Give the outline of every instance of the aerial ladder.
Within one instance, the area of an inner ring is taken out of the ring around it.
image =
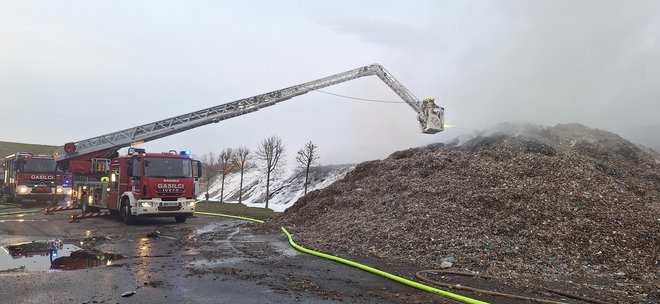
[[[165,137],[198,127],[254,112],[262,108],[274,105],[280,102],[317,90],[363,77],[375,75],[394,91],[397,95],[415,111],[423,133],[434,134],[444,130],[444,109],[436,105],[433,98],[418,99],[391,74],[382,66],[378,64],[372,64],[341,73],[282,89],[238,100],[220,105],[111,133],[75,142],[71,142],[57,148],[54,155],[59,167],[66,170],[70,168],[70,163],[77,162],[89,162],[96,158],[112,158],[119,149]]]

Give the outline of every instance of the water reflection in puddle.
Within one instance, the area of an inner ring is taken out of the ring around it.
[[[94,267],[111,265],[114,261],[125,258],[117,254],[111,254],[84,250],[72,244],[63,244],[60,246],[53,246],[47,242],[32,242],[1,247],[0,254],[0,272],[7,271],[38,270],[74,270]]]
[[[73,270],[103,266],[108,266],[112,264],[112,262],[124,258],[124,257],[118,254],[98,253],[90,252],[82,250],[78,250],[71,253],[69,256],[65,256],[54,259],[51,265],[51,269],[68,270]]]

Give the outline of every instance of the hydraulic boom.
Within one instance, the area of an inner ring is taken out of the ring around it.
[[[208,124],[253,112],[263,108],[306,93],[366,76],[376,75],[410,106],[416,113],[423,133],[435,134],[444,130],[444,109],[435,105],[433,97],[420,101],[386,70],[380,64],[372,64],[359,68],[305,83],[243,99],[155,122],[68,144],[58,148],[54,154],[55,160],[59,163],[74,158],[85,158],[86,155],[104,153],[111,154],[123,147],[127,147],[134,143],[146,142],[171,135]]]

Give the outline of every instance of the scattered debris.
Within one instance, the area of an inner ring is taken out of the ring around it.
[[[146,234],[146,237],[152,238],[156,238],[160,237],[160,234],[162,234],[158,231],[152,231],[154,232],[150,232]]]
[[[62,249],[64,245],[61,239],[55,239],[50,242],[50,249],[55,252]]]
[[[122,292],[121,297],[128,297],[133,295],[137,292],[135,291],[128,291],[123,293]]]
[[[167,282],[159,280],[153,281],[149,280],[151,281],[143,282],[143,287],[148,288],[161,288],[168,285]]]

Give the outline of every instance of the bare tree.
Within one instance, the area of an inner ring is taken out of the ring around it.
[[[273,135],[262,141],[256,153],[257,157],[262,161],[263,168],[266,172],[266,185],[265,204],[265,208],[268,208],[269,198],[269,188],[270,184],[271,176],[273,172],[276,168],[282,157],[284,153],[285,149],[280,138],[275,135]]]
[[[218,175],[219,171],[216,155],[211,151],[211,152],[202,155],[200,159],[202,163],[203,167],[201,182],[206,185],[206,190],[205,197],[208,202],[209,198],[209,194],[210,182]]]
[[[233,150],[230,148],[224,148],[219,155],[218,160],[221,177],[221,185],[220,202],[223,202],[224,196],[224,191],[225,179],[226,175],[230,173],[233,168],[233,163],[230,161],[233,157]]]
[[[235,164],[240,171],[240,175],[239,198],[239,203],[241,203],[242,199],[243,181],[244,171],[249,165],[248,161],[250,156],[250,151],[246,146],[241,146],[233,153],[232,163]]]
[[[304,193],[305,194],[307,193],[309,172],[310,166],[315,165],[319,157],[318,156],[317,146],[310,141],[304,145],[305,146],[298,151],[296,158],[301,168],[305,170],[305,174]]]

